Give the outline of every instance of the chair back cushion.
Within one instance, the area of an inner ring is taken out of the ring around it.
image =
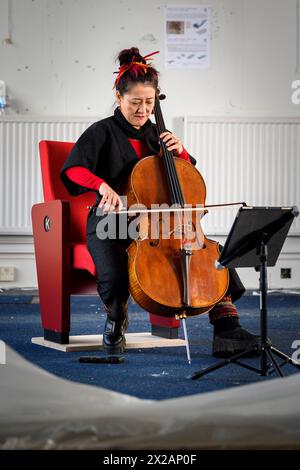
[[[89,211],[88,206],[95,204],[95,192],[90,191],[79,196],[71,196],[63,184],[60,177],[60,171],[64,163],[74,144],[73,142],[67,142],[43,140],[39,143],[42,178],[44,197],[45,201],[56,200],[54,199],[66,200],[70,202],[71,212],[71,242],[86,242],[86,224],[87,216]]]

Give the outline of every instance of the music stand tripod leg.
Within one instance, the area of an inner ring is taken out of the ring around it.
[[[260,315],[261,337],[261,376],[268,376],[268,359],[266,351],[267,349],[266,342],[267,344],[267,267],[266,269],[267,261],[267,247],[262,238],[257,249],[259,254],[260,266],[260,276],[259,280],[260,288]]]
[[[267,376],[270,368],[268,364],[268,356],[274,368],[277,372],[279,376],[284,377],[281,367],[277,362],[273,354],[275,354],[286,362],[300,369],[300,365],[299,363],[277,349],[268,341],[267,334],[267,260],[267,246],[264,242],[263,236],[260,242],[260,290],[260,303],[261,325],[261,373],[262,376]]]
[[[293,359],[284,353],[273,346],[271,344],[270,348],[270,352],[271,351],[276,355],[282,359],[287,363],[294,366],[295,367],[300,369],[300,363],[297,361]]]
[[[201,370],[194,373],[190,376],[188,377],[194,380],[195,380],[207,374],[223,367],[229,364],[235,364],[253,371],[257,373],[261,373],[260,369],[254,367],[247,364],[245,364],[237,362],[237,361],[250,353],[255,351],[258,349],[254,348],[253,348],[246,351],[243,351],[218,362],[213,365]]]
[[[281,372],[280,364],[279,366],[275,358],[271,352],[270,349],[267,349],[266,352],[269,357],[274,368],[277,372],[280,377],[284,377],[284,375],[282,371]]]

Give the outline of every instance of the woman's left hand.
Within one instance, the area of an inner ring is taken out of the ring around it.
[[[172,151],[175,156],[176,156],[180,155],[183,150],[183,146],[179,138],[175,135],[170,132],[165,132],[160,135],[160,139],[161,139],[165,142],[167,149],[167,150]]]

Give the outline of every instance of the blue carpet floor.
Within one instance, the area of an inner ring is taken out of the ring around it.
[[[196,381],[192,381],[189,377],[191,373],[215,363],[216,359],[211,356],[212,329],[207,314],[187,319],[192,359],[192,365],[187,365],[185,347],[153,349],[129,350],[125,355],[125,362],[121,364],[91,364],[79,363],[78,358],[84,355],[101,355],[101,352],[76,353],[65,353],[31,344],[31,337],[42,335],[39,314],[39,304],[32,303],[32,295],[0,295],[0,338],[12,347],[27,359],[50,372],[66,379],[102,387],[141,398],[158,400],[196,394],[264,380],[271,380],[276,374],[268,378],[264,378],[251,371],[232,364],[216,371]],[[268,294],[268,305],[269,335],[274,346],[291,356],[295,350],[292,346],[293,342],[300,339],[300,295]],[[105,315],[97,297],[92,296],[77,296],[72,299],[72,335],[102,333]],[[255,333],[259,333],[260,324],[259,311],[259,297],[255,295],[245,295],[237,304],[243,326]],[[148,315],[134,304],[130,304],[130,321],[129,332],[149,331]],[[298,372],[291,365],[285,365],[284,370],[286,375]],[[260,365],[257,358],[247,359],[248,363],[256,367]],[[184,333],[180,331],[180,338]]]

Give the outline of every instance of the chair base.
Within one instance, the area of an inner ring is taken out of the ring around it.
[[[44,340],[60,344],[68,344],[69,342],[69,333],[67,332],[57,332],[50,330],[44,329]]]
[[[164,338],[171,339],[177,339],[178,337],[178,328],[176,327],[177,328],[170,327],[170,328],[163,326],[152,324],[151,329],[152,335],[157,336]]]
[[[62,344],[52,341],[47,340],[42,337],[32,338],[31,343],[50,348],[65,352],[94,351],[99,350],[99,351],[103,350],[102,343],[102,335],[82,335],[78,336],[69,336],[69,344]],[[185,341],[182,339],[170,339],[154,336],[149,332],[144,332],[140,333],[126,333],[126,349],[141,349],[148,348],[171,347],[185,346]]]
[[[170,323],[170,327],[162,325],[155,324],[151,323],[151,332],[153,336],[156,336],[169,339],[178,339],[178,327],[173,327],[173,324]],[[52,330],[44,329],[44,340],[60,344],[69,344],[69,332],[57,332]],[[151,313],[150,318],[154,316]]]

